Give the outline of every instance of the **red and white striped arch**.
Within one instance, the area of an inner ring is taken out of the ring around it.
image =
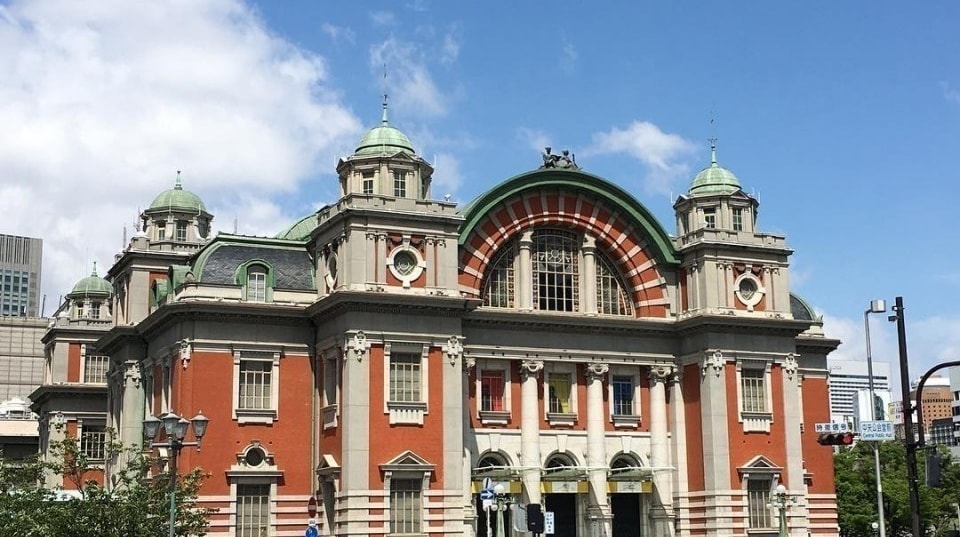
[[[639,229],[632,225],[628,218],[606,205],[599,199],[586,193],[544,188],[524,192],[504,200],[487,213],[464,242],[460,254],[460,289],[469,296],[480,297],[485,273],[500,247],[529,228],[555,227],[579,231],[596,237],[598,251],[603,251],[619,270],[624,280],[637,317],[666,317],[669,311],[665,280],[659,272],[655,258],[648,254],[648,242]]]

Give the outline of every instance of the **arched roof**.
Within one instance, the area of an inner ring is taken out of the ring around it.
[[[561,188],[592,194],[629,219],[634,228],[644,233],[652,248],[651,254],[660,262],[671,264],[680,264],[670,237],[649,211],[633,196],[618,186],[600,177],[578,170],[544,169],[529,172],[515,176],[501,183],[483,194],[464,207],[460,212],[465,218],[460,231],[459,242],[462,246],[477,226],[496,206],[513,197],[542,187]]]

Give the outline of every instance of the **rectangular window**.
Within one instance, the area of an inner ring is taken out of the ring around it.
[[[743,231],[743,208],[733,208],[733,231]]]
[[[390,484],[390,535],[402,535],[421,534],[422,524],[422,479],[391,479]]]
[[[548,376],[549,402],[549,412],[554,413],[571,413],[571,378],[569,373],[550,373]]]
[[[716,214],[715,209],[711,208],[707,209],[704,209],[704,224],[707,229],[712,229],[716,228]]]
[[[771,487],[770,481],[765,479],[747,479],[749,528],[753,529],[768,528],[772,527],[773,523],[769,505],[770,501]]]
[[[612,381],[613,395],[613,415],[618,416],[630,416],[635,415],[634,402],[634,389],[633,378],[630,376],[614,376]]]
[[[251,359],[241,357],[240,365],[239,394],[239,409],[260,410],[271,409],[272,383],[272,377],[273,361],[264,359]]]
[[[76,317],[79,318],[84,318],[85,316],[84,308],[84,304],[81,302],[77,302],[76,305]]]
[[[405,173],[400,170],[394,170],[394,196],[399,197],[406,197],[406,184]]]
[[[504,372],[496,370],[484,370],[481,374],[481,411],[504,411],[503,395],[504,391]]]
[[[266,274],[261,271],[248,271],[247,292],[247,300],[254,302],[264,302],[266,298]]]
[[[91,355],[87,354],[84,360],[84,382],[92,384],[107,384],[107,373],[109,365],[109,357],[100,355]]]
[[[393,352],[390,357],[389,394],[391,402],[421,402],[421,355],[412,353],[401,353]]]
[[[93,319],[100,319],[100,312],[101,304],[98,302],[91,303],[89,317]]]
[[[165,224],[161,222],[157,224],[157,236],[158,240],[165,240],[166,236],[166,233]]]
[[[185,242],[187,239],[187,223],[179,220],[176,224],[176,240],[180,242]]]
[[[374,172],[364,172],[362,176],[362,194],[374,194]]]
[[[90,460],[104,460],[105,456],[106,436],[106,431],[104,425],[87,425],[85,424],[81,426],[80,448],[82,454]]]
[[[764,369],[754,368],[745,368],[741,370],[741,387],[743,407],[742,412],[750,412],[763,413],[768,412],[766,397],[766,373]]]
[[[236,537],[260,537],[268,535],[269,523],[269,504],[270,484],[237,484],[236,526]]]

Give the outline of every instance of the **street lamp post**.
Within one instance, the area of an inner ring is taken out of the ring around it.
[[[786,512],[789,505],[796,503],[796,498],[790,496],[786,488],[783,484],[778,484],[775,490],[770,503],[771,506],[778,509],[778,520],[779,518],[778,533],[779,537],[787,537],[788,535]]]
[[[144,438],[150,442],[150,448],[161,447],[169,448],[171,453],[169,486],[170,492],[169,530],[169,537],[175,537],[176,494],[178,457],[183,447],[188,446],[195,446],[199,452],[202,438],[205,433],[209,419],[199,413],[189,421],[172,412],[168,412],[159,419],[153,416],[149,416],[143,420],[143,430]],[[186,442],[184,439],[191,424],[196,438],[196,442]],[[166,442],[159,442],[155,441],[160,431],[161,425],[166,438]]]
[[[875,299],[870,302],[870,307],[864,311],[864,322],[866,345],[866,356],[868,371],[868,380],[870,415],[872,421],[877,420],[875,391],[869,322],[869,313],[884,313],[886,309],[885,301],[881,299]],[[881,465],[879,447],[879,442],[873,442],[876,489],[878,516],[879,537],[886,537],[885,520],[883,501],[881,473]]]

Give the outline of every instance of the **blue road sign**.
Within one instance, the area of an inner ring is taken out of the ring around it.
[[[493,500],[495,496],[494,490],[490,489],[482,489],[480,492],[480,499],[483,500]]]

